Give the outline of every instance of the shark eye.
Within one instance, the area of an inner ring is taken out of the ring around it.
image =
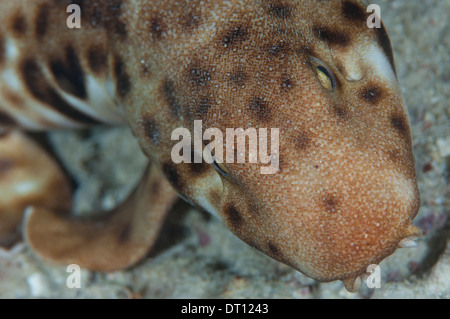
[[[313,67],[322,86],[328,90],[330,91],[334,91],[336,87],[336,80],[334,75],[332,71],[321,61],[313,57],[310,57],[310,60]]]
[[[224,176],[229,176],[229,171],[227,167],[224,164],[220,163],[218,163],[215,159],[213,163],[217,171]]]

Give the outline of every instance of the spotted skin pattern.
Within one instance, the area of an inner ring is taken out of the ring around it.
[[[0,127],[4,132],[16,128],[32,130],[82,127],[99,123],[117,124],[126,123],[137,138],[143,151],[160,175],[143,184],[160,192],[165,181],[185,199],[217,216],[244,242],[315,279],[323,281],[342,280],[349,290],[355,290],[360,276],[364,274],[368,265],[378,263],[421,232],[412,223],[420,204],[415,175],[408,114],[398,85],[390,41],[384,27],[368,29],[366,6],[358,0],[315,1],[311,0],[170,0],[160,1],[138,0],[56,0],[12,1],[0,0],[0,13]],[[227,174],[206,163],[174,164],[170,156],[173,145],[171,134],[175,128],[186,127],[192,132],[194,120],[203,120],[203,128],[280,128],[280,165],[277,174],[260,175],[259,164],[225,163]],[[40,243],[47,234],[31,224],[38,216],[28,212],[26,234],[31,247],[51,260],[80,262],[91,269],[105,270],[98,256],[79,244],[80,253],[74,259],[60,258],[52,245]],[[81,7],[82,29],[66,28],[66,8],[71,3]],[[139,232],[146,233],[147,229],[111,227],[106,237],[119,236],[118,247]],[[334,76],[333,90],[328,90],[320,81],[312,61],[318,61]],[[63,229],[72,229],[68,221],[48,219],[48,229],[57,224]],[[78,235],[73,232],[64,242],[71,247]],[[111,269],[129,266],[133,262],[119,263]],[[160,227],[156,223],[146,226],[155,232]],[[172,199],[169,195],[166,205],[159,205],[167,210]],[[82,234],[88,223],[76,227]],[[151,209],[150,214],[163,214]],[[88,246],[89,241],[78,240]]]

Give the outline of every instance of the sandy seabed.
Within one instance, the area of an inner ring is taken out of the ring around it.
[[[244,244],[227,230],[219,221],[181,202],[176,205],[170,214],[158,243],[149,257],[131,269],[110,274],[97,273],[81,270],[81,289],[70,289],[66,287],[67,268],[43,264],[23,245],[7,256],[0,255],[0,298],[269,298],[450,298],[450,248],[446,248],[449,239],[448,222],[450,203],[450,105],[450,19],[450,0],[380,0],[371,2],[381,5],[382,17],[392,41],[399,79],[410,114],[417,175],[422,201],[421,209],[414,222],[424,230],[424,235],[418,242],[420,247],[400,250],[380,264],[382,281],[380,289],[370,289],[364,285],[356,294],[349,294],[340,282],[319,283],[267,257]],[[86,132],[60,132],[50,134],[50,140],[61,160],[81,186],[75,195],[77,211],[85,211],[95,207],[107,207],[124,197],[142,172],[145,160],[130,133],[125,128],[96,128]]]

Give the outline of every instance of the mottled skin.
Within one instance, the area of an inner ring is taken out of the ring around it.
[[[0,127],[38,129],[85,126],[96,122],[127,123],[138,140],[143,151],[182,197],[216,215],[242,240],[272,257],[295,268],[311,277],[322,281],[343,280],[349,290],[356,289],[356,279],[365,272],[368,265],[378,263],[401,246],[409,246],[403,239],[419,235],[420,231],[411,224],[420,203],[415,177],[408,115],[397,81],[390,43],[384,28],[370,30],[366,24],[367,14],[364,5],[357,1],[234,0],[230,1],[166,0],[56,1],[40,0],[2,1],[0,5],[0,69],[3,73],[0,89]],[[174,142],[170,137],[176,127],[193,128],[194,120],[203,120],[203,128],[280,128],[280,170],[274,175],[260,175],[259,164],[225,164],[227,173],[210,164],[173,164],[170,155]],[[63,259],[52,253],[54,242],[42,249],[45,230],[38,236],[27,234],[32,247],[48,259],[66,262],[83,260],[83,265],[93,269],[108,270],[124,267],[136,261],[109,267],[95,266],[101,257],[86,250],[74,258]],[[82,29],[66,28],[66,7],[70,2],[80,5],[82,12]],[[334,89],[329,91],[319,80],[312,58],[319,59],[335,78]],[[108,235],[121,233],[123,243],[136,229],[120,231],[116,227]],[[79,243],[89,245],[90,241],[73,232]],[[60,224],[69,229],[71,224],[61,220]],[[173,198],[167,195],[166,210]],[[90,265],[87,256],[98,259]],[[155,233],[159,225],[149,225]],[[162,184],[162,176],[155,179]]]

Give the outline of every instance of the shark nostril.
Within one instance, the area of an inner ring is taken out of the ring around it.
[[[376,85],[372,85],[362,90],[361,94],[361,98],[367,102],[371,103],[375,103],[379,101],[381,99],[382,95],[382,91],[380,87]]]

